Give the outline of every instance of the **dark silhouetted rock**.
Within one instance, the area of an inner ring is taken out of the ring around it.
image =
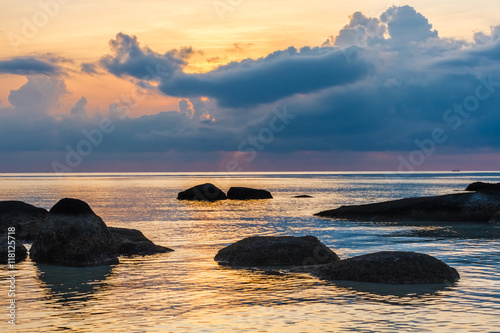
[[[91,215],[95,215],[95,214],[87,203],[83,201],[76,199],[70,199],[66,198],[61,200],[54,206],[53,206],[49,212],[52,215],[61,215],[74,216]]]
[[[294,271],[306,272],[321,279],[330,280],[338,280],[393,284],[431,284],[452,283],[456,281],[460,278],[459,273],[453,268],[436,258],[425,254],[412,252],[388,251],[362,255],[338,261],[325,265],[310,267],[302,267]]]
[[[30,257],[36,262],[47,263],[70,266],[91,266],[118,263],[117,254],[113,238],[106,225],[100,217],[96,215],[86,203],[80,200],[74,199],[62,199],[51,209],[47,218],[33,242],[30,252]]]
[[[497,212],[492,216],[488,222],[492,224],[500,224],[500,211]]]
[[[363,205],[343,206],[339,208],[322,212],[315,214],[317,216],[369,221],[435,221],[458,222],[474,222],[487,223],[500,209],[500,192],[492,191],[481,192],[463,193],[428,197],[410,198]]]
[[[496,184],[489,183],[479,182],[476,182],[469,184],[465,190],[468,191],[500,191],[500,183],[494,183]]]
[[[15,235],[16,239],[30,241],[32,241],[38,232],[41,224],[44,221],[48,214],[47,210],[33,206],[24,202],[16,201],[0,201],[0,236],[6,236],[8,227],[14,227],[16,230]]]
[[[177,199],[180,200],[185,200],[206,201],[214,201],[223,200],[227,199],[226,194],[214,185],[210,183],[202,184],[191,188],[179,193]]]
[[[243,187],[231,187],[229,190],[227,195],[228,199],[240,200],[263,199],[271,199],[273,198],[270,192],[265,190],[259,189],[255,189]]]
[[[288,266],[324,264],[339,260],[338,256],[315,237],[311,236],[296,237],[290,236],[253,236],[239,241],[220,250],[213,259],[221,264],[236,266]]]
[[[113,237],[116,248],[119,255],[129,256],[136,255],[148,255],[160,253],[165,253],[173,251],[172,249],[154,244],[152,241],[145,237],[141,231],[133,229],[111,227],[107,227]]]
[[[294,198],[312,198],[312,196],[308,195],[296,195],[298,196],[294,196]]]
[[[10,250],[14,249],[14,252],[10,252],[15,254],[14,258],[14,263],[17,263],[23,260],[27,257],[27,250],[23,244],[17,240],[14,240],[14,244],[8,243],[13,241],[12,237],[9,241],[8,237],[0,237],[0,264],[7,264],[9,261],[9,246],[14,246],[14,248],[11,247]]]

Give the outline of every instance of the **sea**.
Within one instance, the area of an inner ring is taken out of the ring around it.
[[[408,223],[353,221],[314,217],[315,213],[345,205],[361,204],[401,198],[457,193],[473,181],[500,182],[500,173],[490,172],[357,173],[345,172],[288,172],[283,173],[127,173],[37,174],[0,174],[0,200],[18,200],[49,209],[62,198],[76,198],[86,201],[108,226],[135,228],[157,244],[173,248],[174,252],[149,256],[121,257],[117,265],[77,268],[38,264],[29,259],[15,265],[15,325],[9,323],[9,289],[12,272],[3,264],[0,269],[0,332],[360,332],[500,332],[500,225],[464,223]],[[243,238],[254,235],[314,235],[342,258],[381,251],[416,251],[434,256],[460,271],[461,279],[452,285],[393,285],[340,281],[323,281],[302,273],[291,273],[278,268],[232,268],[218,265],[213,258],[220,249]],[[266,200],[203,202],[178,201],[177,193],[195,185],[211,182],[226,192],[232,185],[270,190],[274,198]],[[312,198],[293,198],[306,193]]]

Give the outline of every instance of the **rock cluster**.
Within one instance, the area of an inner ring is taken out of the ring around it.
[[[178,193],[178,200],[207,201],[211,202],[216,201],[229,199],[236,200],[270,199],[273,198],[270,192],[266,190],[243,187],[231,187],[226,195],[221,189],[210,183],[198,185]]]
[[[460,278],[458,271],[430,255],[413,252],[391,251],[378,252],[340,260],[336,254],[313,236],[294,237],[290,236],[254,236],[243,239],[220,250],[215,257],[214,260],[224,265],[245,267],[288,266],[291,272],[297,272],[308,273],[321,279],[344,281],[357,281],[390,284],[447,284],[455,282]]]
[[[27,257],[27,250],[20,241],[28,242],[33,241],[30,251],[30,258],[35,262],[69,266],[91,266],[113,264],[118,263],[118,256],[146,255],[174,251],[168,248],[156,245],[148,239],[138,230],[121,228],[108,228],[101,218],[95,214],[88,204],[81,200],[65,198],[61,200],[48,211],[17,201],[10,201],[0,202],[0,221],[6,231],[8,227],[16,227],[15,238],[16,263]],[[1,263],[7,263],[7,238],[0,238],[0,249]]]
[[[420,221],[429,222],[433,221],[454,222],[471,222],[484,223],[491,222],[498,217],[500,210],[500,188],[495,184],[475,183],[468,186],[467,189],[476,191],[474,192],[443,195],[437,196],[409,198],[362,205],[343,206],[332,210],[323,211],[316,214],[316,216],[356,220],[373,221]]]

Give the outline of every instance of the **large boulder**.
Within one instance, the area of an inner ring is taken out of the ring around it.
[[[177,199],[180,200],[208,201],[214,201],[223,200],[227,199],[226,194],[214,185],[210,183],[206,183],[204,184],[198,185],[179,193]]]
[[[159,253],[163,253],[172,252],[172,249],[154,244],[152,241],[145,237],[141,231],[133,229],[122,228],[112,227],[107,227],[113,237],[114,243],[116,248],[119,255],[129,256],[138,255],[150,255]]]
[[[38,232],[41,224],[44,221],[48,214],[47,210],[33,206],[29,204],[19,201],[0,201],[0,236],[6,236],[7,229],[10,227],[14,227],[16,231],[15,234],[16,239],[28,241],[32,241]]]
[[[500,209],[500,192],[494,191],[462,193],[428,197],[409,198],[362,205],[344,206],[331,210],[323,211],[314,215],[316,216],[368,221],[432,221],[461,222],[474,222],[487,223]]]
[[[466,187],[465,191],[500,191],[500,183],[494,183],[496,184],[480,182],[475,182],[470,184]]]
[[[30,252],[30,256],[34,262],[48,263],[69,266],[92,266],[118,263],[117,252],[113,241],[113,237],[102,219],[94,213],[88,204],[80,200],[67,198],[61,200],[50,210],[47,218],[33,242]]]
[[[228,199],[241,200],[264,199],[271,199],[273,198],[270,192],[266,190],[249,188],[243,187],[231,187],[229,190],[227,195]]]
[[[330,280],[358,281],[365,282],[393,284],[431,284],[452,283],[460,279],[459,273],[453,268],[436,258],[425,254],[412,252],[390,251],[384,251],[370,254],[362,255],[338,261],[325,265],[310,267],[302,267],[296,271],[306,272],[321,279]]]
[[[288,236],[254,236],[243,239],[220,250],[213,259],[221,264],[236,266],[288,266],[325,264],[339,260],[339,257],[330,249],[313,236],[304,236],[300,237]]]
[[[27,256],[27,249],[22,243],[17,240],[12,239],[8,239],[8,237],[0,237],[0,264],[9,264],[9,258],[11,258],[11,263],[17,263],[24,260]]]

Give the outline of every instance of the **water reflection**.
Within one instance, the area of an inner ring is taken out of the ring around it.
[[[431,238],[448,238],[471,239],[500,239],[500,225],[494,224],[483,224],[461,223],[438,223],[434,222],[433,225],[424,225],[416,223],[398,223],[398,225],[405,226],[416,226],[417,228],[413,229],[409,229],[401,231],[397,231],[389,235],[391,237],[408,237]]]
[[[402,285],[371,283],[352,281],[329,281],[319,280],[305,273],[291,273],[282,267],[251,268],[219,266],[221,271],[231,272],[236,283],[230,286],[225,285],[226,291],[231,290],[231,294],[237,293],[250,304],[268,305],[273,304],[290,304],[307,302],[316,303],[332,303],[337,304],[342,303],[347,304],[355,300],[365,299],[370,302],[398,305],[418,305],[431,302],[441,298],[454,289],[456,285],[442,284]]]
[[[73,303],[84,302],[103,289],[107,286],[106,280],[113,270],[115,265],[106,265],[90,267],[73,267],[59,266],[47,264],[35,264],[37,278],[45,289],[49,292],[50,297],[54,299],[58,302],[69,303]]]
[[[347,291],[352,291],[366,295],[371,296],[391,297],[393,300],[392,296],[404,298],[423,299],[430,297],[434,298],[437,296],[442,296],[442,291],[453,289],[453,285],[445,284],[427,284],[407,285],[372,283],[353,281],[330,281],[326,284],[334,285]]]

